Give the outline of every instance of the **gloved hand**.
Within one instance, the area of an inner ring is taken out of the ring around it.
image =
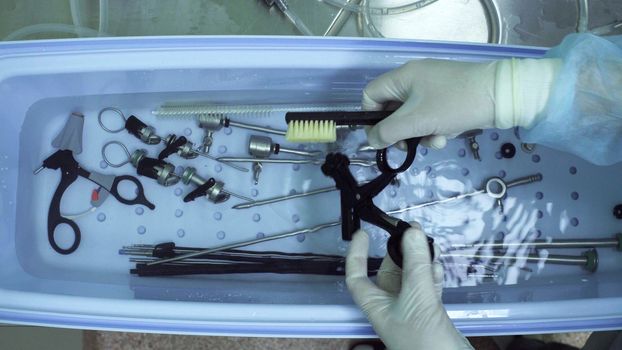
[[[415,223],[412,228],[406,231],[402,240],[403,264],[403,271],[387,256],[382,262],[377,278],[378,286],[371,282],[367,275],[368,237],[366,231],[360,230],[354,234],[346,260],[346,282],[353,299],[366,315],[378,335],[390,350],[433,349],[472,349],[470,343],[457,330],[448,316],[441,301],[443,269],[439,262],[431,263],[427,240],[419,225]]]
[[[425,136],[421,144],[437,149],[445,146],[447,136],[452,137],[468,130],[496,127],[502,129],[518,126],[529,128],[542,118],[542,112],[545,108],[553,81],[562,62],[557,59],[510,59],[481,63],[426,59],[412,61],[394,70],[384,74],[368,84],[363,93],[362,107],[366,110],[381,110],[387,102],[396,101],[403,102],[402,106],[389,116],[368,131],[368,141],[373,148],[384,148],[398,141],[413,137]]]

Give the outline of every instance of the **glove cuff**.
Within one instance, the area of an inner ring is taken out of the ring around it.
[[[510,59],[498,61],[495,82],[495,127],[501,129],[511,128],[516,126],[530,128],[543,118],[543,112],[548,100],[554,80],[561,65],[561,60],[557,59]]]

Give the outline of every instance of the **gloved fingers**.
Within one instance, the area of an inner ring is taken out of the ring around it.
[[[403,151],[407,151],[407,146],[405,141],[399,141],[394,144],[395,148],[396,146],[399,150]],[[365,126],[365,131],[368,138],[369,141],[370,133],[370,132],[373,127],[374,126]],[[374,146],[370,144],[373,148],[375,148]]]
[[[379,288],[368,278],[367,271],[367,264],[369,239],[367,233],[361,229],[354,233],[346,259],[346,284],[356,304],[370,317],[376,309],[383,306],[389,296],[390,295]]]
[[[430,251],[426,234],[421,230],[420,225],[415,225],[411,224],[412,227],[406,230],[402,239],[402,251],[404,258],[403,270],[406,270],[410,267],[417,265],[430,265],[432,261]],[[436,254],[436,248],[434,253]],[[419,224],[415,222],[414,224]]]
[[[398,141],[398,142],[393,145],[402,151],[407,151],[407,145],[405,141]]]
[[[434,293],[434,284],[432,264],[427,238],[423,231],[412,228],[405,231],[402,241],[403,266],[402,281],[403,291],[416,294],[425,293]]]
[[[432,136],[427,136],[422,139],[420,143],[421,144],[427,147],[437,150],[441,149],[445,147],[447,143],[447,137],[446,137],[442,135],[430,135]]]
[[[400,267],[395,264],[388,254],[383,260],[378,271],[377,276],[377,283],[380,288],[389,293],[395,294],[395,295],[399,293],[401,288],[402,271]]]
[[[440,248],[438,244],[434,243],[433,246],[434,253],[433,262],[438,264],[440,256],[441,252]]]
[[[388,254],[383,260],[378,271],[377,278],[377,282],[379,287],[384,290],[390,293],[394,294],[398,294],[401,289],[402,269],[394,263],[390,256]],[[415,221],[408,222],[414,229],[421,230],[421,225]]]
[[[441,252],[440,247],[436,244],[433,245],[434,251],[433,268],[433,276],[434,288],[437,296],[439,300],[441,300],[443,287],[444,277],[444,268],[440,261],[440,256]]]
[[[421,145],[437,150],[443,149],[446,146],[448,137],[441,135],[431,135],[429,136],[423,137],[420,143]],[[403,151],[407,150],[406,142],[402,140],[394,144],[394,146]],[[373,126],[366,126],[365,129],[369,139],[369,133]]]
[[[408,96],[408,92],[403,80],[404,79],[403,74],[400,69],[396,69],[383,74],[372,81],[366,86],[363,92],[362,103],[363,110],[381,110],[385,107],[385,103],[391,101],[405,101]]]
[[[436,294],[440,301],[442,294],[444,278],[444,270],[443,266],[440,262],[436,261],[435,261],[433,265],[433,275],[434,287]]]
[[[375,148],[384,148],[399,141],[414,137],[420,137],[438,134],[436,133],[439,123],[438,118],[428,117],[419,111],[419,103],[415,97],[410,97],[404,104],[393,113],[382,120],[369,130],[368,135],[368,143]]]
[[[360,229],[353,234],[353,238],[350,244],[346,259],[346,277],[349,278],[368,277],[367,271],[368,249],[369,241],[368,234],[363,230]]]
[[[409,224],[412,228],[419,230],[422,230],[422,228],[419,222],[415,221],[410,221]]]

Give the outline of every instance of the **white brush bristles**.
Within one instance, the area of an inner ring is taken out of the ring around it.
[[[334,121],[326,120],[298,120],[289,122],[286,135],[286,139],[291,142],[309,142],[328,143],[336,141],[336,124]]]

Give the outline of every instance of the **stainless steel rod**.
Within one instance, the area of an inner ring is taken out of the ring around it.
[[[150,266],[182,260],[197,257],[202,255],[220,251],[230,249],[251,245],[273,240],[294,236],[305,233],[311,233],[330,227],[340,225],[340,221],[318,225],[314,227],[268,236],[258,239],[233,243],[213,248],[210,248],[196,252],[186,254],[171,258],[163,259],[147,263]]]
[[[268,158],[242,157],[218,157],[217,160],[222,162],[235,163],[253,163],[257,162],[266,163],[289,164],[310,164],[319,165],[324,163],[324,159],[288,159]],[[371,166],[375,166],[376,164],[375,160],[369,159],[361,159],[355,158],[350,160],[350,165],[369,167]]]
[[[484,188],[473,192],[458,195],[439,200],[435,200],[414,205],[403,208],[397,209],[392,210],[387,212],[387,214],[395,214],[404,212],[425,207],[449,202],[478,195],[487,192],[484,185]],[[542,174],[536,174],[515,179],[515,180],[504,182],[507,189],[508,188],[540,181],[542,180]],[[496,179],[501,182],[502,180],[498,178],[490,178],[491,179]],[[501,198],[506,193],[501,193]]]
[[[314,159],[278,159],[268,158],[264,159],[251,157],[219,157],[218,160],[225,162],[232,162],[253,163],[257,162],[266,163],[291,164],[320,164],[324,160]]]
[[[176,265],[180,265],[209,264],[219,264],[224,265],[231,264],[231,261],[211,259],[184,259],[186,260],[170,263]],[[132,257],[128,260],[133,263],[143,263],[148,264],[152,262],[157,261],[155,258],[136,258]],[[233,261],[237,264],[253,264],[252,262],[238,261]]]
[[[543,177],[542,176],[542,175],[538,173],[536,174],[527,176],[515,179],[511,181],[505,182],[507,188],[532,183],[541,181]]]
[[[552,240],[540,239],[529,242],[505,242],[501,241],[489,242],[477,242],[469,244],[452,244],[450,247],[451,250],[475,248],[499,248],[522,247],[527,246],[542,249],[565,248],[606,248],[608,247],[620,249],[621,245],[620,241],[622,234],[618,234],[616,237],[612,238],[580,239],[560,239]]]
[[[239,166],[235,164],[231,164],[230,162],[223,161],[218,158],[211,155],[207,153],[194,149],[193,152],[199,155],[207,158],[221,163],[225,165],[233,168],[237,170],[245,172],[249,172],[249,169]]]
[[[442,259],[446,257],[459,258],[501,260],[524,261],[534,263],[541,262],[557,264],[574,265],[586,265],[588,262],[588,257],[584,256],[560,255],[555,255],[541,256],[533,254],[522,256],[509,256],[490,254],[471,254],[449,253],[444,253],[439,255]]]
[[[331,187],[322,188],[306,192],[293,194],[284,196],[274,197],[262,200],[252,201],[252,200],[245,203],[241,203],[237,204],[232,207],[234,209],[245,209],[258,206],[270,204],[292,199],[323,193],[335,191],[337,190],[335,186]]]
[[[201,251],[182,255],[173,258],[163,259],[148,263],[148,265],[155,265],[191,258],[218,251],[251,245],[263,242],[297,235],[303,233],[311,233],[326,228],[341,225],[340,221],[333,222],[317,225],[313,227],[285,233],[269,236],[254,240],[235,243],[213,248],[206,249]],[[485,190],[480,190],[468,194],[464,194],[449,198],[445,200],[429,202],[416,205],[405,208],[388,211],[387,214],[392,214],[399,213],[421,207],[444,202],[450,200],[451,198],[455,199],[462,198],[485,192]],[[537,174],[538,175],[520,178],[511,182],[506,183],[507,187],[509,187],[541,180],[541,175]],[[258,160],[254,158],[247,158],[254,162]],[[239,158],[226,158],[229,159],[241,159]]]
[[[285,136],[287,132],[283,130],[279,130],[267,127],[263,127],[255,125],[234,121],[229,120],[229,125],[250,130],[263,132],[273,134]]]
[[[309,157],[317,157],[322,152],[318,151],[305,151],[288,148],[279,147],[279,153],[284,153],[297,155]]]
[[[228,190],[223,189],[222,192],[223,192],[239,199],[241,199],[248,202],[253,202],[253,200],[251,198],[235,193]]]
[[[525,261],[529,263],[536,263],[541,262],[553,264],[568,265],[587,266],[589,258],[585,256],[551,255],[547,257],[542,257],[534,255],[522,256],[503,256],[499,255],[467,254],[440,254],[440,258],[457,258],[480,259],[521,261]],[[203,259],[185,258],[182,260],[172,261],[168,263],[184,265],[182,264],[228,264],[226,256],[221,259]],[[162,261],[154,257],[148,257],[131,257],[130,262],[147,264],[149,266],[156,265]],[[310,259],[310,261],[326,261],[331,262],[336,259]],[[236,263],[246,263],[251,264],[254,262],[249,262],[230,260]],[[208,254],[200,251],[195,253]]]
[[[404,208],[394,209],[387,212],[387,214],[393,214],[402,213],[408,211],[425,207],[444,203],[473,196],[487,192],[484,190],[479,190],[474,192],[463,194],[439,200],[436,200],[409,206]]]

